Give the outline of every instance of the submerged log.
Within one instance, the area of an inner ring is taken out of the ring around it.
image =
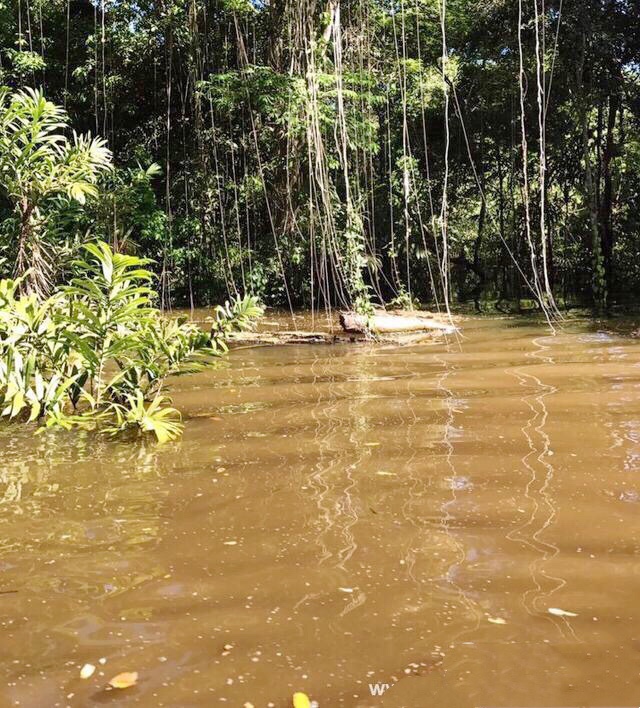
[[[438,319],[433,315],[428,313],[396,311],[377,311],[369,316],[363,315],[353,312],[342,312],[339,317],[341,326],[345,332],[352,333],[366,334],[370,332],[377,334],[409,332],[432,332],[436,331],[450,334],[456,332],[456,327],[450,323],[444,322]]]
[[[236,332],[228,335],[228,341],[231,346],[297,345],[302,344],[338,344],[371,343],[372,339],[369,333],[285,331],[279,332]],[[422,331],[396,332],[376,335],[375,342],[401,346],[419,343],[428,340],[436,341],[436,337],[443,331],[431,329]]]
[[[334,343],[336,340],[336,335],[326,332],[290,331],[275,331],[261,332],[250,331],[246,332],[234,332],[229,334],[227,338],[230,343],[247,344],[275,345],[290,344],[313,344]],[[341,336],[346,339],[345,335]]]

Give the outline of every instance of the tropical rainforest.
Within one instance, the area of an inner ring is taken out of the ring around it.
[[[633,300],[640,292],[638,248],[638,196],[640,178],[640,6],[629,0],[174,0],[3,0],[0,4],[0,84],[7,86],[0,100],[0,239],[5,277],[28,271],[35,288],[44,293],[68,276],[68,264],[86,241],[100,239],[116,252],[152,259],[162,308],[205,305],[249,293],[274,306],[322,308],[348,306],[365,311],[372,303],[410,306],[418,301],[439,309],[467,301],[479,309],[511,309],[528,300],[551,313],[566,305],[585,304],[601,308]],[[52,119],[92,157],[89,194],[76,184],[54,187],[29,163],[33,156],[7,149],[12,104],[30,90],[56,111]],[[23,191],[28,180],[40,191],[34,199]],[[22,163],[10,180],[7,160]]]

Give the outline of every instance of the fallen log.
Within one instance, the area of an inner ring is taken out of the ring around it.
[[[230,333],[227,337],[229,344],[233,346],[297,345],[302,344],[352,344],[356,343],[371,344],[372,339],[369,333],[287,331],[272,332],[238,332]],[[435,342],[438,335],[442,333],[441,330],[423,330],[425,331],[398,332],[376,335],[375,342],[401,346],[419,343],[429,339]]]
[[[376,311],[372,316],[368,317],[352,312],[343,312],[338,316],[342,331],[330,329],[319,331],[289,330],[281,331],[247,331],[230,333],[227,338],[231,346],[248,346],[318,344],[340,344],[369,343],[373,341],[394,346],[404,346],[426,342],[436,343],[442,335],[450,334],[458,330],[446,317],[424,312],[389,311]],[[261,323],[277,326],[279,322]]]
[[[444,322],[438,319],[433,315],[428,313],[395,311],[377,311],[370,315],[364,315],[353,312],[342,312],[339,316],[340,324],[345,332],[352,333],[366,334],[370,333],[377,334],[426,331],[437,331],[446,334],[453,334],[457,328],[450,323]]]
[[[328,332],[288,331],[270,331],[264,332],[258,331],[231,332],[227,336],[228,342],[243,344],[259,344],[263,345],[268,344],[276,345],[289,344],[313,344],[334,343],[336,340],[336,335]],[[342,335],[345,339],[347,335]]]

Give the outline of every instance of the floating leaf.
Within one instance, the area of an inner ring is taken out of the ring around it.
[[[80,679],[87,679],[92,676],[96,669],[95,665],[88,663],[83,665],[80,672]]]
[[[296,692],[293,696],[293,708],[310,708],[311,705],[309,697],[303,692]]]
[[[121,689],[125,689],[136,685],[138,678],[138,672],[124,672],[119,674],[114,677],[109,681],[109,685],[114,688]]]
[[[559,608],[548,608],[549,614],[560,617],[576,617],[579,616],[575,613],[563,610]]]

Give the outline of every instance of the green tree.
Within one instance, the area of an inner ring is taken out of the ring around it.
[[[4,86],[0,91],[0,189],[11,202],[17,216],[17,235],[15,273],[17,277],[27,276],[22,281],[26,290],[44,298],[52,286],[52,254],[43,237],[42,208],[48,199],[64,198],[84,204],[87,198],[98,195],[97,183],[100,173],[111,169],[111,154],[103,139],[73,132],[71,140],[65,134],[69,121],[65,110],[46,99],[41,91],[29,88],[13,93]]]

